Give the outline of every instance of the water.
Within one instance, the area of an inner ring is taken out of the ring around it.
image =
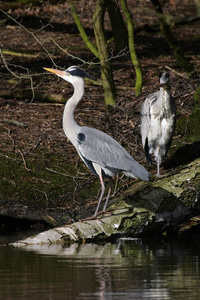
[[[190,237],[167,241],[163,239],[149,240],[136,239],[134,240],[121,240],[115,244],[96,245],[92,244],[80,245],[75,244],[64,248],[58,245],[25,247],[21,249],[4,246],[0,246],[0,299],[40,299],[93,300],[97,299],[101,300],[106,299],[114,300],[145,299],[161,300],[168,299],[200,299],[200,278],[199,261],[200,257],[199,244],[199,237],[194,238]],[[9,237],[1,237],[0,242],[10,242]]]

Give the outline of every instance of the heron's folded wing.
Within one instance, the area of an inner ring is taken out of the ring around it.
[[[88,160],[94,162],[98,163],[105,168],[106,166],[115,167],[119,169],[127,168],[127,162],[133,160],[131,156],[118,142],[108,135],[96,129],[85,127],[81,127],[81,131],[78,135],[78,145],[77,149],[81,154],[83,156]]]
[[[78,144],[77,149],[81,156],[85,158],[88,161],[97,163],[105,168],[110,168],[127,172],[131,173],[131,174],[144,180],[149,180],[149,173],[137,162],[131,156],[118,142],[108,135],[96,129],[85,127],[81,127],[81,131],[78,135]]]

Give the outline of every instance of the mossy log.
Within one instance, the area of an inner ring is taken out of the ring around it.
[[[11,245],[20,247],[28,245],[49,244],[59,244],[91,242],[118,238],[119,236],[128,237],[141,237],[158,234],[163,234],[174,228],[175,226],[200,213],[200,158],[190,164],[184,167],[180,172],[152,183],[141,185],[139,189],[137,185],[137,190],[133,188],[126,192],[115,204],[111,205],[109,209],[113,213],[110,215],[107,214],[96,220],[84,221],[80,221],[70,225],[65,225],[42,232],[36,235],[14,243]]]

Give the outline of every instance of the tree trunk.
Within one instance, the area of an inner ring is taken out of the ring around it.
[[[102,240],[115,239],[120,236],[127,237],[143,237],[148,235],[165,234],[172,230],[180,223],[200,213],[200,159],[197,160],[186,166],[178,173],[169,177],[165,177],[158,181],[151,183],[136,184],[133,188],[128,191],[114,204],[109,209],[113,214],[109,216],[103,216],[99,219],[81,222],[77,222],[71,225],[66,225],[43,232],[37,235],[17,242],[11,245],[21,247],[21,246],[41,244],[54,244],[59,243],[63,244],[79,242],[93,242]]]
[[[126,0],[121,0],[122,8],[126,17],[127,22],[128,34],[128,40],[130,53],[132,62],[134,66],[136,74],[135,93],[136,97],[137,96],[141,93],[142,89],[142,73],[139,60],[138,60],[135,48],[134,37],[134,27],[131,13],[128,8]]]
[[[118,0],[106,0],[106,4],[110,20],[112,28],[112,31],[115,43],[115,49],[117,53],[125,53],[126,57],[127,56],[126,53],[128,49],[128,35],[126,26],[121,13],[119,5]]]
[[[106,106],[114,106],[115,104],[115,99],[116,95],[112,69],[110,54],[108,48],[107,42],[105,37],[104,28],[104,17],[106,6],[105,0],[97,0],[93,17],[94,30],[99,56],[101,67],[101,75],[104,92]]]
[[[92,44],[87,35],[84,28],[78,15],[76,9],[74,5],[74,0],[70,0],[69,2],[70,10],[71,8],[71,13],[74,19],[79,30],[81,36],[86,45],[91,52],[98,58],[99,58],[99,54],[98,51],[94,45]]]
[[[193,66],[185,56],[178,42],[172,32],[169,26],[166,22],[164,13],[163,12],[162,8],[159,2],[159,0],[151,0],[151,2],[154,8],[160,24],[160,28],[162,33],[173,52],[176,58],[178,63],[185,71],[188,75],[190,77],[196,77],[197,75],[196,71],[195,71]]]

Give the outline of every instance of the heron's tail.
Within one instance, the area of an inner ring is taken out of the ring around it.
[[[150,180],[151,174],[141,165],[134,160],[131,165],[131,170],[129,171],[124,171],[123,173],[127,176],[136,178],[136,177],[144,181],[148,181]]]
[[[149,152],[148,138],[146,137],[144,148],[144,154],[145,152],[146,159],[149,165],[150,164],[151,166],[152,162],[151,156]]]

